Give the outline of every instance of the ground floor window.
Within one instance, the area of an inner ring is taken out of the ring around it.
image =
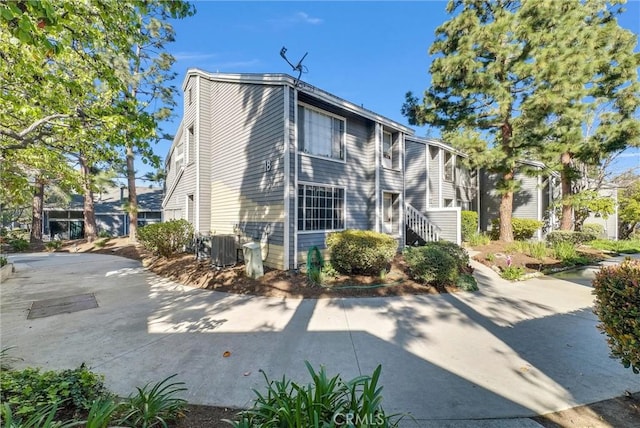
[[[334,230],[340,230],[344,229],[344,212],[345,198],[344,189],[331,186],[323,186],[302,184],[298,186],[298,231],[305,231]]]
[[[385,233],[396,235],[399,234],[400,217],[399,200],[399,194],[395,193],[385,193],[383,195],[383,229]]]

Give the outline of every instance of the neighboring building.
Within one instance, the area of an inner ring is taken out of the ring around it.
[[[555,173],[546,172],[544,163],[535,161],[523,161],[519,170],[516,174],[515,179],[520,181],[520,187],[514,194],[512,218],[532,219],[544,222],[545,226],[538,230],[536,237],[541,240],[545,232],[554,229],[557,225],[557,219],[552,208],[554,202],[561,198],[559,176]],[[480,192],[479,225],[481,231],[490,231],[492,227],[492,220],[499,218],[499,208],[501,197],[496,188],[498,176],[481,170],[479,188],[483,190]]]
[[[590,224],[601,224],[605,232],[603,238],[617,240],[619,233],[618,210],[618,186],[614,183],[605,183],[598,189],[598,193],[601,197],[614,199],[614,213],[604,218],[600,215],[590,214],[584,222],[583,225]]]
[[[166,160],[166,194],[162,204],[165,219],[184,218],[191,222],[198,233],[236,237],[236,245],[249,240],[261,242],[263,258],[267,266],[283,269],[296,268],[302,264],[310,247],[325,248],[326,233],[350,228],[380,231],[394,236],[401,245],[405,244],[406,219],[411,217],[419,235],[429,239],[436,238],[441,229],[427,219],[429,205],[414,209],[405,199],[407,177],[405,165],[414,161],[405,157],[405,143],[407,139],[426,148],[427,143],[415,138],[410,128],[284,74],[219,74],[190,69],[184,81],[184,115]],[[459,230],[448,235],[459,243]],[[459,217],[460,208],[448,207]]]
[[[406,177],[405,182],[405,193],[407,203],[422,213],[434,224],[438,227],[440,238],[460,243],[460,210],[467,210],[477,211],[479,194],[478,189],[477,170],[468,168],[464,162],[467,155],[437,140],[408,136],[405,140],[406,159],[405,164]]]
[[[113,187],[104,192],[98,192],[94,194],[94,206],[98,231],[104,231],[113,236],[123,236],[129,234],[129,219],[128,214],[124,209],[128,196],[128,192],[126,187],[119,188]],[[79,239],[84,237],[84,221],[83,217],[84,199],[82,195],[73,195],[70,202],[66,207],[50,205],[44,207],[43,235],[52,238],[57,235],[62,239]],[[163,190],[156,187],[136,187],[138,206],[138,225],[143,226],[150,223],[156,223],[162,221],[162,210],[161,206]]]

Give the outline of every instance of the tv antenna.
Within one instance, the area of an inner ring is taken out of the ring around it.
[[[308,54],[308,52],[304,54],[302,58],[298,62],[295,66],[286,56],[287,48],[283,46],[280,52],[280,56],[292,67],[293,71],[297,71],[298,75],[294,82],[294,86],[297,86],[300,79],[302,72],[307,73],[308,71],[307,67],[302,65],[303,60],[305,59]]]

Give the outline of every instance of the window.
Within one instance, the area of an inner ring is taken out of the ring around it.
[[[194,200],[194,196],[195,195],[191,194],[187,196],[187,221],[192,224],[194,224],[195,219]]]
[[[192,90],[191,86],[188,90],[188,101],[189,105],[191,105],[193,100],[192,97]]]
[[[195,148],[194,127],[192,126],[188,128],[187,137],[187,148],[188,146],[187,155],[187,161],[190,163],[195,161]]]
[[[445,198],[444,201],[444,206],[447,207],[454,207],[454,200],[452,199]]]
[[[300,105],[298,112],[298,136],[300,143],[300,150],[307,154],[339,160],[344,160],[345,120],[341,118]]]
[[[181,142],[176,148],[174,152],[174,163],[176,171],[177,172],[184,162],[184,146]]]
[[[383,193],[383,229],[385,233],[395,235],[399,234],[399,227],[400,223],[399,218],[399,195],[392,193]]]
[[[344,189],[328,186],[298,185],[298,231],[339,230],[344,229]]]
[[[452,182],[454,179],[455,172],[454,170],[455,166],[454,161],[454,155],[448,152],[444,152],[444,175],[443,180]]]

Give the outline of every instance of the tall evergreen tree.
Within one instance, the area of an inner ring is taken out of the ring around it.
[[[637,77],[638,55],[633,53],[635,37],[617,25],[613,15],[621,1],[589,0],[520,0],[451,0],[446,11],[456,15],[436,30],[436,39],[429,52],[436,56],[431,67],[432,83],[421,101],[410,93],[402,110],[412,124],[430,124],[441,128],[443,137],[453,145],[468,152],[472,163],[498,175],[498,189],[501,193],[500,214],[500,240],[512,241],[511,219],[514,193],[520,184],[515,180],[520,160],[534,156],[551,163],[563,173],[563,189],[567,195],[576,174],[570,174],[575,159],[597,164],[606,154],[636,143],[638,138],[638,123],[634,116],[639,98]],[[589,115],[597,112],[594,131],[585,139],[584,132]]]

